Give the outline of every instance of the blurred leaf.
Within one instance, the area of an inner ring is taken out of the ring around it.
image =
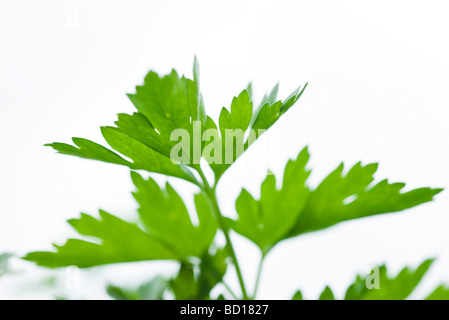
[[[423,262],[420,266],[413,270],[407,267],[403,268],[396,276],[389,276],[385,265],[380,266],[377,272],[372,272],[372,274],[363,276],[358,275],[355,280],[348,288],[345,295],[344,300],[405,300],[412,293],[428,270],[434,260],[428,259]],[[431,300],[436,300],[440,299],[444,300],[449,298],[447,288],[440,286],[426,299]],[[335,297],[330,287],[326,286],[318,300],[335,300]],[[303,300],[301,292],[297,291],[292,300]]]
[[[406,267],[398,274],[394,277],[388,276],[386,265],[379,266],[379,289],[374,288],[368,289],[367,284],[367,280],[370,281],[369,276],[358,276],[352,285],[347,289],[344,300],[404,300],[412,293],[430,267],[434,259],[428,259],[422,263],[419,267],[414,270],[412,270]]]
[[[160,276],[157,276],[149,282],[140,286],[138,289],[139,296],[140,300],[163,300],[163,295],[169,286],[169,284],[167,280]]]
[[[9,267],[9,262],[10,260],[14,255],[10,253],[4,253],[0,254],[0,276],[11,272],[10,268]]]
[[[326,286],[324,290],[321,294],[319,298],[319,300],[335,300],[334,294],[333,293],[331,289],[327,286]]]
[[[138,300],[138,295],[136,291],[130,290],[125,289],[117,286],[112,285],[108,285],[106,289],[107,292],[109,296],[116,300]]]
[[[449,300],[449,287],[442,285],[441,285],[435,289],[426,299],[427,300]]]
[[[211,290],[221,281],[225,274],[227,269],[227,262],[226,260],[228,256],[227,250],[223,249],[218,249],[215,254],[211,255],[207,253],[203,257],[200,264],[199,287],[199,294],[198,298],[203,299],[209,296]]]
[[[298,290],[293,296],[291,300],[303,300],[303,296],[300,290]]]
[[[206,253],[202,258],[199,264],[198,272],[195,272],[195,266],[187,264],[181,264],[178,274],[175,278],[171,280],[171,287],[177,300],[196,300],[209,299],[211,290],[221,281],[227,270],[227,250],[223,249],[219,249],[213,254]]]
[[[198,293],[198,285],[195,279],[194,269],[192,265],[185,264],[181,264],[179,271],[176,277],[170,281],[170,286],[175,296],[176,300],[194,300]]]
[[[160,276],[156,276],[155,278],[136,289],[127,289],[112,285],[108,285],[106,289],[108,294],[113,298],[117,300],[162,300],[164,294],[168,287],[168,281]]]

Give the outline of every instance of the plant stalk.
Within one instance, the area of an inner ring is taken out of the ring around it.
[[[226,282],[222,281],[221,282],[226,289],[235,300],[239,300],[238,299],[236,295],[232,290],[227,284]]]
[[[259,264],[257,274],[254,291],[253,292],[253,300],[256,298],[261,276],[265,254],[262,254]]]
[[[229,233],[229,228],[227,227],[225,219],[221,212],[219,208],[218,203],[216,196],[215,185],[213,189],[209,184],[208,181],[203,172],[201,168],[198,165],[196,168],[203,181],[204,185],[204,189],[208,197],[212,204],[213,209],[217,218],[219,226],[223,233],[225,237],[226,241],[226,245],[228,249],[234,265],[238,278],[242,292],[243,300],[248,300],[248,297],[243,277],[237,258]]]

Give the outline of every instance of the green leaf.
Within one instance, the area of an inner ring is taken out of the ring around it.
[[[206,252],[201,258],[200,262],[197,266],[192,264],[182,263],[177,276],[170,281],[171,288],[177,300],[197,300],[210,299],[210,292],[222,279],[226,272],[227,268],[227,250],[223,249],[218,249],[212,254]]]
[[[169,75],[162,77],[151,71],[146,77],[142,86],[136,86],[136,94],[128,94],[128,96],[141,115],[140,119],[135,117],[126,119],[129,121],[139,121],[139,125],[144,128],[148,135],[142,132],[138,132],[129,125],[120,120],[116,123],[121,130],[132,136],[149,147],[160,152],[170,158],[170,150],[178,141],[171,141],[171,137],[172,133],[182,130],[186,130],[190,137],[190,146],[192,146],[194,139],[194,134],[199,134],[199,148],[202,145],[201,136],[202,131],[206,125],[207,117],[204,106],[204,102],[200,91],[199,80],[199,64],[195,57],[194,64],[194,81],[183,77],[179,77],[174,69]],[[188,163],[199,161],[194,154],[194,147],[190,149]],[[200,122],[199,133],[195,133],[194,121]],[[142,121],[141,117],[146,118],[147,124]]]
[[[261,108],[266,104],[272,104],[276,102],[277,100],[278,93],[279,89],[279,83],[277,83],[273,88],[269,95],[264,95],[264,96],[256,112],[256,114],[258,114]]]
[[[140,112],[132,115],[121,114],[116,124],[119,129],[124,133],[153,149],[168,157],[173,146],[179,142],[171,140],[171,135],[175,130],[182,129],[187,130],[193,140],[193,121],[200,121],[202,129],[206,126],[207,116],[205,111],[204,102],[200,91],[199,80],[199,65],[195,56],[193,75],[194,81],[183,77],[179,77],[174,69],[170,75],[159,77],[155,72],[151,72],[146,76],[143,86],[136,86],[136,93],[127,95]],[[188,158],[190,162],[194,159],[191,153]]]
[[[421,188],[402,193],[405,183],[390,183],[386,180],[381,181],[373,186],[370,185],[374,180],[373,176],[377,169],[377,164],[373,163],[364,166],[358,163],[343,175],[343,163],[327,177],[323,181],[310,195],[308,200],[289,236],[295,236],[304,233],[326,228],[340,222],[384,213],[397,212],[432,200],[434,196],[443,190],[441,189]]]
[[[127,166],[132,169],[153,172],[177,177],[199,185],[198,181],[186,165],[196,168],[203,156],[210,165],[215,174],[216,182],[222,175],[253,142],[299,99],[305,87],[301,91],[297,90],[283,102],[276,100],[278,86],[264,99],[259,111],[253,114],[251,95],[251,84],[239,95],[232,100],[230,111],[223,107],[219,120],[219,131],[212,137],[203,141],[204,133],[207,129],[217,130],[217,126],[212,119],[207,116],[199,82],[199,65],[195,56],[193,72],[193,80],[179,76],[175,70],[163,77],[152,71],[147,74],[142,85],[136,87],[136,93],[127,95],[138,111],[131,115],[119,113],[116,127],[102,127],[102,133],[108,144],[126,158],[94,142],[79,138],[73,138],[76,146],[60,143],[47,144],[60,153]],[[226,129],[241,131],[226,137]],[[255,129],[254,134],[247,133],[249,127]],[[185,131],[189,138],[184,138]],[[176,159],[172,159],[176,153]],[[205,150],[209,151],[204,155]]]
[[[171,248],[181,256],[194,256],[201,257],[205,251],[207,251],[214,238],[217,231],[217,225],[206,199],[202,193],[195,195],[195,202],[199,224],[200,225],[194,226],[190,218],[189,213],[182,199],[171,186],[167,183],[165,189],[161,189],[153,179],[149,178],[146,180],[135,172],[131,172],[132,179],[137,189],[134,196],[140,206],[138,212],[145,228],[148,232]]]
[[[249,126],[252,115],[252,103],[250,99],[249,87],[248,89],[241,92],[238,96],[233,98],[230,112],[227,108],[222,108],[219,119],[219,123],[220,137],[218,143],[219,147],[221,144],[221,154],[218,161],[213,163],[206,157],[205,157],[215,174],[217,181],[226,170],[232,165],[245,149],[245,133]],[[208,123],[208,129],[216,130],[217,128],[213,121]],[[205,146],[209,144],[206,141]]]
[[[200,116],[198,97],[198,86],[191,80],[184,77],[179,77],[176,71],[172,70],[171,74],[161,77],[156,73],[151,70],[145,78],[143,86],[136,86],[136,94],[128,94],[128,96],[138,111],[146,117],[157,131],[161,133],[169,134],[174,130],[182,128],[188,130],[190,130],[192,120],[199,120]]]
[[[303,296],[300,290],[298,290],[293,296],[291,300],[303,300]]]
[[[343,174],[343,164],[334,171],[313,191],[306,182],[311,171],[306,170],[309,154],[306,148],[301,151],[296,160],[289,161],[284,172],[283,183],[281,189],[277,190],[275,175],[268,174],[262,185],[260,199],[256,200],[244,188],[236,201],[236,208],[239,218],[235,221],[229,220],[230,225],[235,231],[251,240],[266,254],[275,244],[284,239],[305,233],[326,228],[343,221],[365,217],[377,214],[400,211],[432,200],[434,195],[438,194],[442,189],[421,188],[406,192],[401,192],[405,185],[404,183],[395,183],[391,184],[384,180],[371,187],[373,176],[377,169],[377,164],[370,164],[363,166],[359,163],[352,167],[347,174]]]
[[[176,300],[195,300],[198,293],[198,285],[195,279],[194,269],[192,265],[182,263],[177,276],[170,281],[170,286],[175,296]]]
[[[227,270],[227,262],[228,254],[227,250],[223,249],[218,249],[213,255],[209,254],[210,253],[205,254],[201,260],[200,266],[199,285],[199,294],[198,299],[203,299],[209,296],[211,290],[221,281],[225,274]]]
[[[269,105],[273,105],[276,101],[278,93],[279,87],[279,83],[277,83],[270,93],[269,95],[265,94],[260,103],[258,107],[255,111],[253,117],[252,115],[251,124],[251,129],[254,125],[254,123],[258,117],[259,114],[262,108],[263,107],[267,104]]]
[[[230,112],[226,107],[222,109],[219,117],[220,141],[222,145],[221,156],[221,163],[212,163],[208,161],[215,174],[216,181],[218,181],[223,174],[239,157],[253,143],[287,111],[292,105],[298,101],[304,90],[307,85],[294,91],[284,102],[280,101],[276,101],[279,86],[277,84],[269,95],[264,97],[258,109],[253,114],[252,88],[251,84],[232,100]],[[236,130],[233,135],[229,134],[226,139],[226,130]],[[208,126],[211,128],[216,124]]]
[[[88,140],[74,137],[73,141],[78,148],[69,144],[59,143],[48,144],[60,153],[96,160],[128,166],[132,169],[139,169],[177,177],[198,184],[197,180],[190,171],[183,164],[179,165],[172,162],[170,152],[179,141],[171,141],[171,135],[174,130],[185,129],[193,139],[194,128],[193,121],[201,122],[199,134],[206,127],[207,121],[204,104],[199,85],[199,66],[195,57],[194,66],[194,81],[180,76],[173,70],[168,76],[160,77],[154,72],[150,72],[145,78],[144,85],[136,87],[136,93],[127,95],[139,112],[132,115],[119,114],[119,118],[116,122],[117,127],[102,127],[103,136],[112,148],[132,160],[132,163],[116,153],[98,144]],[[195,159],[193,147],[188,156],[190,164]],[[200,149],[203,143],[199,137]],[[189,145],[193,145],[192,139]]]
[[[135,291],[123,288],[118,286],[112,285],[108,285],[106,288],[106,292],[107,292],[109,296],[116,300],[139,300],[138,293]]]
[[[181,166],[175,164],[168,158],[141,143],[124,134],[112,127],[101,127],[102,133],[105,139],[111,147],[130,158],[134,161],[132,168],[135,169],[142,169],[150,172],[154,172],[182,178],[194,182],[195,180],[192,174]]]
[[[238,233],[252,240],[265,254],[291,230],[297,220],[298,213],[302,211],[305,205],[309,194],[309,190],[305,183],[310,173],[305,167],[309,158],[309,154],[306,147],[298,156],[296,160],[290,160],[287,164],[284,172],[284,176],[281,189],[277,189],[275,175],[269,174],[266,178],[261,187],[261,195],[260,200],[255,200],[244,188],[236,202],[236,208],[238,215],[238,219],[230,222],[231,227]]]
[[[153,236],[143,231],[136,225],[122,220],[104,211],[100,211],[100,220],[86,214],[82,214],[81,218],[69,220],[69,223],[82,235],[96,238],[95,242],[74,239],[70,239],[62,246],[55,245],[57,250],[54,252],[31,252],[23,259],[35,262],[39,265],[49,267],[59,267],[75,265],[81,268],[113,263],[128,262],[147,260],[164,260],[168,259],[177,260],[181,258],[170,249]]]
[[[150,281],[140,286],[137,291],[139,295],[140,300],[163,300],[163,295],[169,286],[168,281],[164,278],[160,276],[157,276]]]
[[[449,287],[443,285],[439,285],[426,299],[427,300],[449,300]]]
[[[78,148],[68,144],[60,143],[53,143],[45,145],[50,146],[60,153],[95,160],[127,166],[132,169],[139,169],[157,173],[169,175],[183,179],[191,182],[198,183],[190,171],[182,165],[176,165],[168,158],[150,148],[138,141],[128,136],[117,129],[112,127],[102,127],[102,132],[104,137],[110,146],[134,161],[132,162],[126,160],[114,152],[96,143],[86,139],[78,138],[73,138],[72,140]]]
[[[188,212],[182,200],[172,187],[168,183],[164,190],[160,189],[156,182],[150,178],[146,180],[136,173],[132,171],[132,178],[138,190],[133,194],[140,205],[139,216],[145,230],[140,229],[136,224],[129,223],[100,210],[101,221],[83,213],[80,219],[69,220],[70,224],[82,235],[97,238],[97,242],[92,242],[75,239],[69,239],[64,246],[56,246],[57,252],[31,252],[24,259],[33,261],[42,266],[55,267],[74,265],[81,267],[89,267],[104,264],[135,261],[168,259],[184,261],[193,256],[201,258],[208,249],[217,231],[217,225],[206,199],[202,193],[195,196],[195,202],[199,224],[193,225]]]
[[[143,284],[136,289],[128,289],[113,285],[108,285],[106,289],[108,294],[113,298],[117,300],[163,300],[163,296],[165,292],[169,287],[168,282],[166,279],[160,276],[157,276],[148,282]]]
[[[200,122],[204,125],[207,120],[207,116],[203,99],[200,88],[200,67],[196,55],[194,59],[193,78],[193,82],[192,86],[195,92],[195,98],[197,107],[196,108],[192,108],[193,110],[192,115],[193,113],[193,120],[202,121]]]
[[[132,115],[124,114],[118,114],[118,119],[115,123],[119,131],[133,139],[158,152],[166,157],[170,157],[171,148],[178,142],[170,140],[170,136],[165,133],[158,133],[145,116],[139,113],[133,113]]]
[[[250,100],[252,101],[253,100],[252,97],[252,83],[249,83],[246,88],[247,89],[245,89],[248,95]]]
[[[231,105],[231,111],[229,112],[226,108],[222,108],[220,115],[219,122],[221,134],[224,138],[226,129],[237,130],[239,129],[245,132],[249,125],[251,120],[252,112],[252,103],[249,96],[248,92],[244,89],[238,96],[233,98]]]
[[[378,275],[379,279],[379,289],[374,288],[368,289],[367,282],[372,284],[371,279],[377,275],[373,274],[369,276],[358,276],[352,285],[347,289],[344,300],[404,300],[412,293],[430,267],[434,259],[428,259],[422,263],[419,267],[414,270],[406,267],[397,275],[393,277],[389,276],[385,265],[380,266]]]
[[[330,287],[326,286],[324,290],[321,294],[319,298],[319,300],[335,300],[335,298],[333,293]]]
[[[344,300],[405,300],[412,293],[428,270],[434,260],[430,259],[424,261],[421,265],[414,270],[407,267],[403,268],[396,276],[392,277],[388,274],[386,266],[383,265],[376,269],[369,275],[364,276],[358,275],[355,280],[348,288],[345,295]],[[448,299],[446,288],[440,286],[426,299]],[[319,300],[336,300],[331,288],[327,286],[320,295]],[[303,300],[301,292],[297,291],[292,300]]]
[[[305,85],[298,88],[286,99],[282,102],[283,101],[276,101],[278,89],[279,85],[276,85],[270,94],[263,99],[261,104],[256,112],[253,117],[252,122],[253,123],[252,128],[254,130],[266,130],[270,127],[290,108],[297,102],[303,93],[306,88],[308,84],[306,83]]]
[[[96,143],[86,139],[80,138],[72,138],[72,140],[77,147],[68,144],[55,142],[55,143],[46,144],[45,146],[49,146],[56,150],[58,153],[75,156],[88,159],[97,160],[110,163],[123,165],[128,166],[132,166],[132,163],[124,159],[117,154],[110,150]]]

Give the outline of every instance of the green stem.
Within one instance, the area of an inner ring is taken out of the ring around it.
[[[226,246],[233,261],[240,285],[242,291],[243,299],[248,301],[248,297],[242,274],[237,258],[236,254],[231,241],[229,233],[229,229],[227,226],[225,219],[220,210],[218,204],[215,191],[215,185],[213,188],[209,185],[208,181],[200,167],[196,165],[196,168],[203,181],[205,190],[208,197],[212,204],[213,209],[217,218],[219,226],[223,233],[225,237],[226,241]]]
[[[255,287],[253,293],[253,300],[256,298],[261,276],[263,264],[265,256],[263,253],[259,263],[256,280]]]
[[[238,300],[237,296],[235,294],[232,290],[227,284],[226,282],[222,281],[221,282],[223,285],[234,299],[237,300]]]

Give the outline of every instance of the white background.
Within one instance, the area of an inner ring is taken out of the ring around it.
[[[134,217],[135,204],[130,194],[133,189],[127,168],[58,155],[42,144],[55,141],[69,142],[73,135],[103,142],[99,126],[112,124],[118,112],[133,112],[133,107],[124,94],[132,91],[150,69],[166,74],[172,67],[190,77],[194,54],[199,58],[203,93],[209,114],[216,119],[221,109],[252,80],[255,96],[259,98],[280,80],[282,98],[299,85],[309,81],[309,86],[301,99],[224,177],[218,190],[220,203],[227,215],[234,215],[234,201],[243,185],[255,194],[268,168],[280,175],[288,158],[294,157],[307,144],[311,153],[312,182],[316,183],[341,162],[351,165],[358,161],[381,163],[376,177],[407,182],[407,188],[424,186],[449,187],[449,93],[448,5],[445,1],[62,1],[38,1],[0,0],[0,251],[10,251],[20,256],[31,250],[51,249],[51,242],[61,243],[74,233],[64,221],[83,212],[94,214],[101,208],[126,218]],[[442,281],[449,284],[449,195],[447,191],[436,197],[436,201],[404,212],[354,221],[283,243],[267,257],[259,298],[288,298],[300,287],[307,298],[315,298],[328,283],[340,297],[357,272],[366,273],[371,265],[387,263],[395,274],[404,265],[415,266],[428,257],[439,258],[414,297],[422,297]],[[64,287],[65,270],[57,271],[56,287],[50,286],[54,272],[37,268],[26,262],[14,260],[15,274],[0,278],[0,298],[52,298],[55,294],[83,298],[106,298],[103,282],[135,286],[158,272],[170,275],[176,270],[176,264],[146,262],[93,269],[81,272],[78,291]],[[251,288],[259,255],[253,245],[235,236],[238,255]],[[195,189],[173,179],[175,185],[189,203]],[[230,269],[228,281],[237,289],[234,272]]]

